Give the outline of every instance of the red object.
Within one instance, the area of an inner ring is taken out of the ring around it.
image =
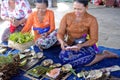
[[[95,0],[95,3],[94,4],[98,6],[99,5],[102,3],[102,0]]]
[[[11,33],[15,32],[16,28],[16,27],[11,24],[10,25],[10,31]]]
[[[115,0],[106,0],[105,5],[107,6],[111,6],[111,7],[115,5]]]

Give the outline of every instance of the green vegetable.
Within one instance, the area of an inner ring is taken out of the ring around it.
[[[78,74],[76,74],[74,69],[70,68],[70,71],[76,76]]]
[[[8,64],[13,62],[13,58],[12,54],[8,55],[7,57],[5,56],[0,56],[0,66],[3,66],[4,64]]]
[[[10,35],[9,40],[13,41],[13,42],[22,44],[28,42],[32,41],[34,37],[33,36],[32,34],[28,33],[24,33],[24,34],[20,32],[16,32],[18,33],[14,33]]]

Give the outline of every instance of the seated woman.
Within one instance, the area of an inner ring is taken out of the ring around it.
[[[0,27],[5,27],[5,29],[2,36],[2,41],[7,41],[9,37],[10,34],[12,33],[21,31],[21,30],[23,27],[24,23],[25,23],[29,13],[33,12],[32,11],[30,8],[30,6],[27,0],[3,0],[1,6],[1,18],[6,21],[9,21],[9,23],[7,22],[4,23],[6,26],[1,25]]]
[[[95,49],[93,45],[98,41],[98,24],[96,18],[87,12],[88,6],[88,0],[74,0],[73,6],[74,10],[75,11],[66,14],[62,19],[60,24],[60,28],[58,29],[57,38],[61,45],[62,50],[59,55],[60,59],[64,62],[62,63],[69,63],[73,65],[74,67],[77,66],[88,66],[96,63],[104,59],[105,58],[116,58],[119,56],[115,54],[108,51],[104,51],[103,54],[95,54],[98,53]],[[86,35],[88,35],[91,37],[88,39],[86,39]],[[64,37],[67,36],[67,38],[65,42]]]
[[[23,33],[27,32],[31,32],[29,31],[33,30],[35,38],[34,36],[34,39],[36,44],[39,48],[46,49],[50,47],[55,44],[57,40],[56,35],[55,25],[54,16],[54,12],[51,10],[47,9],[48,5],[48,0],[36,0],[35,4],[37,9],[37,11],[32,12],[29,16],[25,26],[22,31]]]

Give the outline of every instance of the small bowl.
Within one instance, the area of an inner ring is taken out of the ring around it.
[[[61,70],[64,72],[69,72],[70,70],[71,68],[72,70],[72,65],[70,64],[66,64],[62,66]]]
[[[42,63],[43,66],[49,66],[53,64],[53,60],[51,59],[45,59]]]
[[[43,52],[39,52],[38,54],[37,52],[37,58],[39,58],[39,59],[43,57]]]

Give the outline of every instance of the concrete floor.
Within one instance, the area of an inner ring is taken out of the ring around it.
[[[89,8],[88,12],[95,16],[97,18],[99,25],[99,42],[98,40],[99,45],[105,46],[107,47],[120,49],[120,8],[107,8],[103,6],[97,6],[90,4],[89,3]],[[72,3],[58,3],[57,5],[59,6],[56,8],[49,8],[52,9],[55,13],[55,18],[56,28],[59,28],[59,23],[64,14],[72,10]],[[0,32],[2,30],[1,26],[0,28]],[[2,22],[1,20],[0,25]],[[1,36],[1,32],[0,34]]]

